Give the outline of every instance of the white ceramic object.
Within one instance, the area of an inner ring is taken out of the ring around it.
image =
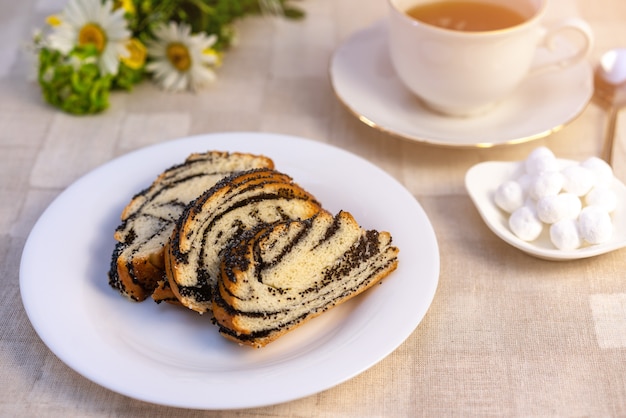
[[[585,258],[595,256],[626,247],[626,186],[615,177],[610,186],[617,196],[617,203],[616,208],[611,215],[613,227],[613,234],[610,240],[600,244],[583,246],[572,250],[560,250],[556,248],[550,239],[549,226],[545,226],[540,236],[532,242],[525,241],[517,237],[511,230],[509,226],[509,214],[497,207],[494,200],[494,194],[499,185],[508,180],[515,179],[523,170],[520,165],[524,162],[504,162],[495,161],[480,163],[470,168],[466,174],[465,185],[468,193],[485,223],[495,234],[509,244],[529,254],[539,258],[551,260],[568,260]],[[570,160],[558,159],[559,164],[561,169],[578,163]]]
[[[471,32],[446,29],[424,23],[407,16],[406,11],[411,7],[431,2],[433,0],[389,0],[389,47],[391,60],[399,78],[407,88],[418,96],[431,108],[448,115],[459,116],[477,115],[483,113],[508,96],[527,77],[533,77],[546,71],[558,72],[584,59],[588,54],[593,43],[593,35],[590,27],[584,20],[572,17],[544,26],[542,22],[549,0],[523,0],[509,1],[506,5],[528,19],[522,23],[505,29],[480,32]],[[534,63],[537,49],[543,48],[549,51],[553,40],[562,33],[576,31],[583,40],[580,47],[567,56],[553,55],[548,62]]]
[[[485,114],[468,118],[449,117],[431,111],[413,94],[409,92],[399,80],[391,64],[387,47],[387,22],[383,20],[350,36],[334,53],[330,66],[330,75],[333,89],[338,99],[362,122],[374,128],[405,139],[437,145],[455,147],[487,147],[525,142],[544,137],[560,129],[579,115],[585,108],[593,93],[593,72],[590,64],[584,61],[556,73],[547,73],[528,78],[507,98]],[[572,46],[564,40],[555,44],[555,53],[567,54]],[[538,53],[539,61],[545,57]]]
[[[322,143],[289,136],[247,133],[226,133],[199,136],[158,144],[120,157],[92,171],[71,185],[54,200],[38,220],[26,242],[20,268],[20,287],[23,303],[33,327],[50,350],[71,368],[96,383],[127,396],[158,404],[195,409],[223,409],[255,407],[289,401],[325,390],[359,374],[395,350],[414,330],[425,314],[435,294],[439,272],[439,255],[435,234],[425,212],[411,194],[393,178],[372,164],[350,153]],[[139,303],[129,301],[108,285],[107,274],[114,245],[113,235],[122,210],[134,194],[146,187],[165,169],[184,160],[191,153],[209,150],[238,151],[265,154],[273,159],[278,170],[287,173],[319,199],[329,211],[349,210],[363,227],[391,231],[394,243],[400,248],[399,267],[379,285],[318,317],[262,349],[239,346],[221,337],[209,318],[180,307],[146,301]]]

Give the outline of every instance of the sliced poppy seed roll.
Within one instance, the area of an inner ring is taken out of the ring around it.
[[[183,212],[186,205],[224,178],[231,174],[256,168],[274,168],[273,160],[263,156],[241,153],[232,153],[217,151],[191,154],[183,163],[169,168],[157,177],[152,185],[135,195],[121,214],[121,223],[113,235],[118,242],[112,256],[111,267],[108,275],[110,285],[132,300],[141,301],[149,297],[157,286],[159,280],[164,279],[164,247],[171,235],[177,220]]]
[[[260,228],[246,233],[236,245],[232,245],[224,254],[221,265],[221,274],[214,293],[213,312],[222,335],[238,343],[257,347],[261,347],[335,306],[352,298],[381,280],[397,268],[399,249],[392,245],[390,233],[362,229],[350,213],[341,211],[334,217],[327,212],[322,212],[308,220],[286,222]]]
[[[212,291],[218,278],[221,254],[233,239],[237,238],[245,231],[259,225],[288,220],[299,220],[309,218],[322,210],[321,206],[313,196],[298,185],[289,176],[270,169],[258,169],[225,178],[187,207],[184,213],[180,218],[167,247],[165,268],[170,287],[177,298],[184,306],[201,313],[210,311],[212,304]]]

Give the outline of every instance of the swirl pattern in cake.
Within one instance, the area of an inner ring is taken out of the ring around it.
[[[262,347],[284,334],[333,307],[350,299],[366,290],[396,269],[398,262],[398,248],[392,245],[392,236],[388,233],[362,229],[350,213],[341,211],[334,217],[324,210],[309,219],[262,226],[243,235],[239,241],[228,248],[222,258],[217,286],[213,299],[213,311],[222,335],[241,344]]]
[[[150,186],[134,196],[121,214],[121,222],[114,234],[117,244],[113,252],[109,274],[109,284],[129,298],[136,301],[143,301],[152,294],[159,283],[163,286],[164,270],[164,247],[170,237],[178,219],[188,204],[219,181],[231,174],[256,168],[274,168],[274,163],[269,157],[243,153],[232,153],[220,151],[209,152],[191,154],[185,161],[166,170],[158,176]],[[165,300],[169,292],[165,287],[165,296],[159,296]]]
[[[290,176],[271,169],[257,169],[233,175],[223,179],[188,206],[178,221],[168,245],[165,257],[166,266],[165,270],[171,289],[181,303],[190,309],[202,313],[211,311],[213,290],[219,275],[220,259],[224,250],[244,232],[257,226],[288,220],[301,220],[310,218],[323,209],[315,197],[295,183]]]

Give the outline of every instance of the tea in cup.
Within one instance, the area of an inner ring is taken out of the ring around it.
[[[392,63],[400,80],[430,108],[443,114],[455,116],[470,116],[486,112],[513,92],[526,78],[548,71],[557,71],[582,61],[588,54],[593,44],[593,36],[589,25],[581,18],[570,18],[552,23],[547,27],[543,25],[548,0],[388,0],[390,10],[389,21],[389,50]],[[579,46],[566,56],[555,54],[549,62],[536,63],[537,48],[548,47],[563,31],[575,31],[581,35],[582,41]]]

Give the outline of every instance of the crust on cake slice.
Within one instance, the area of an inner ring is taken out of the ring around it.
[[[218,278],[221,254],[233,239],[237,238],[245,231],[264,224],[269,224],[281,221],[308,219],[323,209],[315,197],[295,183],[290,176],[271,169],[257,169],[242,173],[238,173],[223,179],[189,205],[179,219],[168,244],[165,259],[165,270],[170,287],[177,299],[185,306],[200,313],[211,312],[212,302],[212,291]]]
[[[117,243],[112,255],[111,266],[108,276],[110,285],[132,300],[142,301],[150,296],[164,277],[164,247],[171,235],[177,220],[189,203],[220,180],[234,173],[257,168],[274,168],[274,163],[269,157],[244,153],[233,153],[218,151],[210,151],[205,153],[193,153],[182,163],[169,168],[158,176],[149,187],[136,194],[124,209],[121,215],[121,222],[114,234]]]
[[[152,293],[152,297],[154,301],[158,304],[165,302],[173,305],[182,306],[182,305],[174,293],[171,289],[168,281],[166,277],[164,279],[157,282],[157,286]]]
[[[393,245],[390,233],[362,229],[350,213],[341,211],[335,216],[323,210],[312,218],[299,221],[290,221],[259,227],[244,234],[224,252],[220,266],[220,274],[214,293],[212,310],[222,335],[238,343],[259,348],[264,346],[331,308],[348,300],[363,292],[397,269],[399,249]]]

